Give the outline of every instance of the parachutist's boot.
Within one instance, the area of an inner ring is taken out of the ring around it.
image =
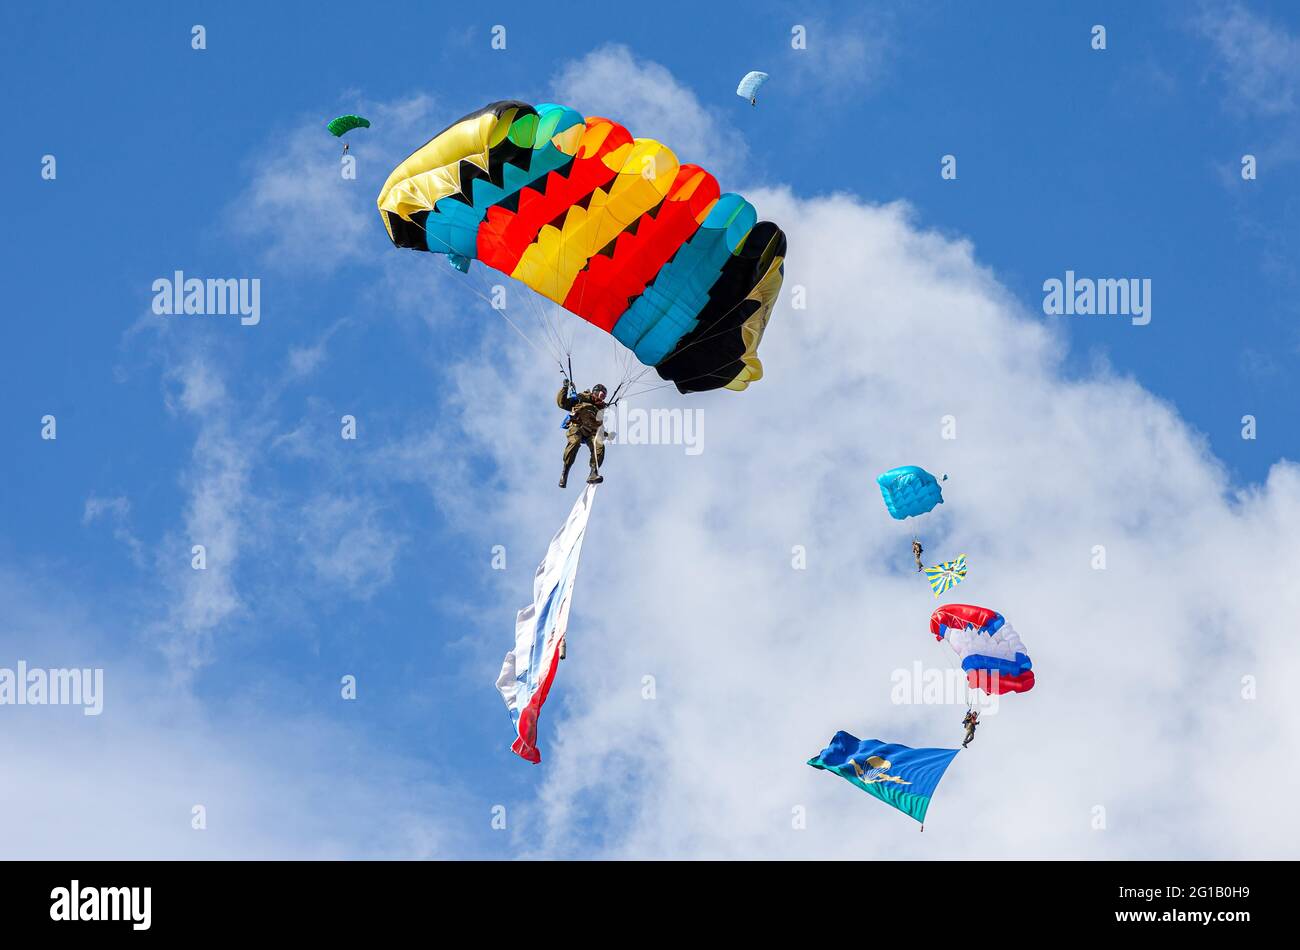
[[[566,465],[563,470],[559,483],[559,487],[563,489],[567,486],[567,477],[571,466]]]
[[[598,484],[603,482],[603,476],[600,475],[597,467],[593,458],[591,465],[589,476],[587,480],[587,484]]]

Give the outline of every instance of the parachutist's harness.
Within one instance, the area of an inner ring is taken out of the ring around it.
[[[574,384],[570,382],[567,399],[571,402],[578,396],[578,392]],[[560,428],[567,430],[573,418],[572,413],[566,413],[565,417]]]

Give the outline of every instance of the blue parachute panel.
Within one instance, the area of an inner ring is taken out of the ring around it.
[[[877,479],[886,508],[894,519],[901,520],[926,513],[943,502],[942,493],[938,480],[930,473],[916,466],[901,466],[879,475]]]

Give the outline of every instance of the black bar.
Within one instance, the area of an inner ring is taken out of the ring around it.
[[[7,935],[71,933],[93,939],[112,934],[214,937],[285,933],[296,937],[422,933],[431,941],[450,944],[528,938],[560,939],[586,932],[621,940],[637,936],[662,939],[713,934],[725,939],[772,939],[774,927],[792,927],[797,935],[884,939],[907,946],[960,935],[999,942],[1043,928],[1058,936],[1168,935],[1182,941],[1195,932],[1230,942],[1261,926],[1273,932],[1288,919],[1282,908],[1298,867],[1292,862],[900,862],[877,860],[854,862],[150,862],[12,862],[0,865],[0,910]],[[125,921],[52,920],[56,888],[69,890],[76,879],[84,902],[87,888],[150,888],[148,930]]]

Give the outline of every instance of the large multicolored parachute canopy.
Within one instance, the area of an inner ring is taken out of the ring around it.
[[[912,748],[875,739],[860,740],[847,732],[839,731],[820,754],[806,763],[812,767],[833,772],[871,795],[923,823],[932,797],[947,767],[958,753],[957,749]]]
[[[960,604],[947,604],[935,610],[930,618],[930,632],[940,641],[946,641],[960,659],[970,687],[980,689],[989,694],[1029,691],[1035,683],[1031,662],[1019,635],[998,612],[983,607]]]
[[[943,502],[942,493],[938,480],[932,474],[916,466],[908,465],[895,468],[881,474],[877,478],[884,502],[891,516],[898,521],[926,513]]]
[[[370,128],[370,121],[358,115],[349,114],[337,117],[327,124],[327,128],[334,136],[339,137],[356,128]]]
[[[770,78],[767,73],[759,71],[751,71],[744,76],[738,85],[736,92],[738,96],[753,101],[756,97],[758,90]]]
[[[609,333],[684,393],[724,387],[739,391],[763,375],[757,349],[781,288],[786,241],[776,224],[758,221],[754,207],[738,194],[722,193],[714,177],[698,166],[682,163],[664,143],[633,137],[622,125],[556,104],[531,105],[513,100],[493,103],[449,126],[402,162],[390,175],[378,197],[378,208],[395,245],[445,254],[462,271],[475,259],[514,278]]]

